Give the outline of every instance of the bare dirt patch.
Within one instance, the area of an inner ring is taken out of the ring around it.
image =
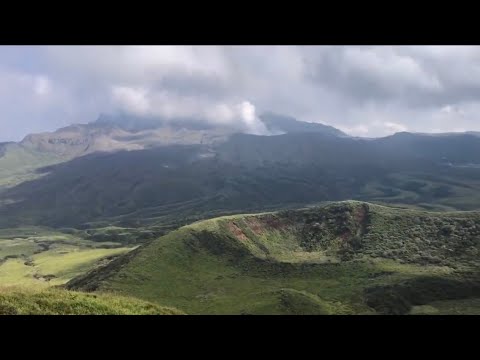
[[[262,235],[265,231],[265,224],[261,222],[258,218],[250,217],[251,218],[247,218],[245,221],[249,227],[250,230],[256,235]]]
[[[240,228],[233,222],[229,222],[227,226],[228,226],[229,231],[238,239],[243,242],[248,241],[248,238]]]

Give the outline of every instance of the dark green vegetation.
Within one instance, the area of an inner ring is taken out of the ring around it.
[[[480,296],[480,279],[478,273],[478,252],[480,248],[480,214],[475,212],[436,213],[387,207],[359,202],[341,202],[303,210],[247,215],[228,216],[195,223],[169,233],[153,242],[69,282],[66,288],[90,291],[111,291],[137,297],[164,305],[176,307],[188,313],[237,314],[402,314],[426,311],[420,306],[429,306],[430,311],[441,301],[443,307],[439,312],[450,306],[458,311],[458,302],[468,301],[473,305]]]
[[[0,315],[181,315],[183,313],[173,308],[164,307],[136,299],[132,298],[117,296],[110,294],[89,294],[56,289],[52,289],[37,291],[14,289],[0,291]]]

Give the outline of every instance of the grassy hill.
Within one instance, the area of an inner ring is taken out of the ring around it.
[[[165,307],[136,299],[108,294],[91,294],[55,289],[51,289],[39,291],[35,291],[16,288],[18,289],[0,289],[0,315],[180,315],[184,313],[173,308]]]
[[[480,212],[451,212],[435,213],[424,211],[394,208],[353,201],[347,201],[306,209],[249,215],[228,216],[195,223],[169,233],[153,242],[69,282],[66,288],[91,291],[111,291],[178,308],[192,314],[368,314],[383,313],[392,314],[419,313],[423,311],[458,312],[460,302],[470,302],[465,311],[475,311],[480,295],[480,278],[478,274],[478,253],[480,249]]]

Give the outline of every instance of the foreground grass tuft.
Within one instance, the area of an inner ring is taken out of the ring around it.
[[[0,315],[180,315],[184,313],[174,308],[166,307],[135,299],[130,297],[118,296],[111,294],[91,294],[50,288],[52,289],[39,291],[16,288],[17,289],[6,289],[0,290]]]

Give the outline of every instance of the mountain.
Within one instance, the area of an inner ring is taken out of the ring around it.
[[[38,173],[36,169],[68,160],[61,156],[53,153],[47,153],[33,150],[16,143],[5,143],[0,146],[0,193],[3,189],[12,187],[28,180],[32,180],[42,175]]]
[[[51,153],[66,159],[70,159],[92,153],[99,152],[111,152],[123,150],[141,150],[158,146],[175,145],[211,144],[227,140],[235,131],[227,127],[214,127],[196,119],[177,119],[173,121],[167,121],[161,118],[137,117],[121,114],[116,116],[102,115],[94,122],[86,124],[77,124],[62,128],[54,132],[28,135],[18,144],[27,149],[42,153]],[[284,133],[311,132],[340,136],[345,136],[342,132],[332,127],[319,124],[308,123],[299,121],[293,118],[268,113],[260,118],[271,131]],[[0,155],[2,147],[0,143]]]
[[[179,145],[204,145],[203,156],[211,156],[213,152],[212,147],[226,141],[236,133],[233,129],[226,127],[214,127],[196,119],[178,119],[171,121],[159,118],[133,116],[124,114],[116,115],[101,115],[96,121],[86,124],[78,124],[65,127],[52,132],[27,135],[20,143],[0,143],[0,192],[28,180],[35,180],[46,173],[37,170],[46,166],[67,162],[77,158],[91,154],[109,153],[144,150]],[[283,132],[289,132],[288,128],[282,127],[282,117],[278,116],[274,119],[270,118],[270,124],[273,124]],[[289,118],[289,125],[297,124],[297,128],[306,123]],[[317,125],[318,130],[324,125]],[[325,126],[328,131],[331,129]]]
[[[381,147],[381,151],[387,151],[393,153],[404,153],[419,159],[421,158],[439,162],[441,161],[456,164],[480,163],[480,144],[479,137],[470,133],[434,134],[419,134],[404,132],[396,134],[379,139],[375,142]]]
[[[151,243],[69,282],[66,288],[87,291],[110,291],[174,307],[192,314],[405,314],[413,311],[420,312],[428,305],[429,311],[446,311],[450,313],[466,302],[477,305],[480,297],[480,279],[478,271],[478,254],[480,250],[480,212],[437,213],[394,208],[359,202],[346,201],[311,208],[253,215],[239,215],[216,218],[188,225],[159,238]]]
[[[480,163],[480,138],[465,134],[443,137],[434,137],[406,133],[373,140],[333,136],[320,133],[291,133],[275,136],[261,136],[242,134],[234,134],[224,141],[212,144],[168,145],[140,150],[94,153],[38,170],[37,178],[4,190],[0,196],[0,226],[33,225],[88,227],[97,223],[122,225],[160,223],[176,225],[216,214],[298,206],[318,202],[351,199],[412,205],[425,208],[471,210],[479,208],[480,172],[474,165]]]
[[[268,130],[273,133],[292,133],[311,132],[322,133],[327,135],[342,136],[349,136],[341,131],[331,126],[326,125],[318,123],[312,123],[300,121],[292,117],[277,114],[270,112],[266,112],[260,116],[260,120],[264,123]]]
[[[439,135],[401,133],[377,139],[352,138],[321,124],[309,124],[269,113],[262,119],[269,126],[285,133],[278,135],[264,136],[233,133],[223,129],[190,129],[153,119],[139,120],[127,117],[114,118],[104,117],[90,124],[69,126],[52,133],[27,136],[22,142],[3,145],[4,154],[0,159],[0,227],[30,225],[88,227],[112,224],[127,226],[160,223],[172,228],[190,221],[220,214],[300,206],[319,202],[351,199],[398,204],[438,210],[478,210],[480,187],[480,137],[462,133]],[[316,127],[316,131],[299,131],[305,127]]]
[[[52,153],[69,159],[97,152],[113,152],[123,150],[140,150],[157,146],[174,145],[208,144],[225,139],[230,133],[224,129],[199,130],[160,124],[160,126],[133,130],[122,127],[122,123],[117,123],[101,121],[83,125],[74,125],[63,128],[51,133],[35,134],[29,135],[20,142],[21,147],[43,153]]]
[[[0,158],[5,155],[6,150],[9,144],[10,144],[12,143],[5,142],[4,143],[0,143]]]

